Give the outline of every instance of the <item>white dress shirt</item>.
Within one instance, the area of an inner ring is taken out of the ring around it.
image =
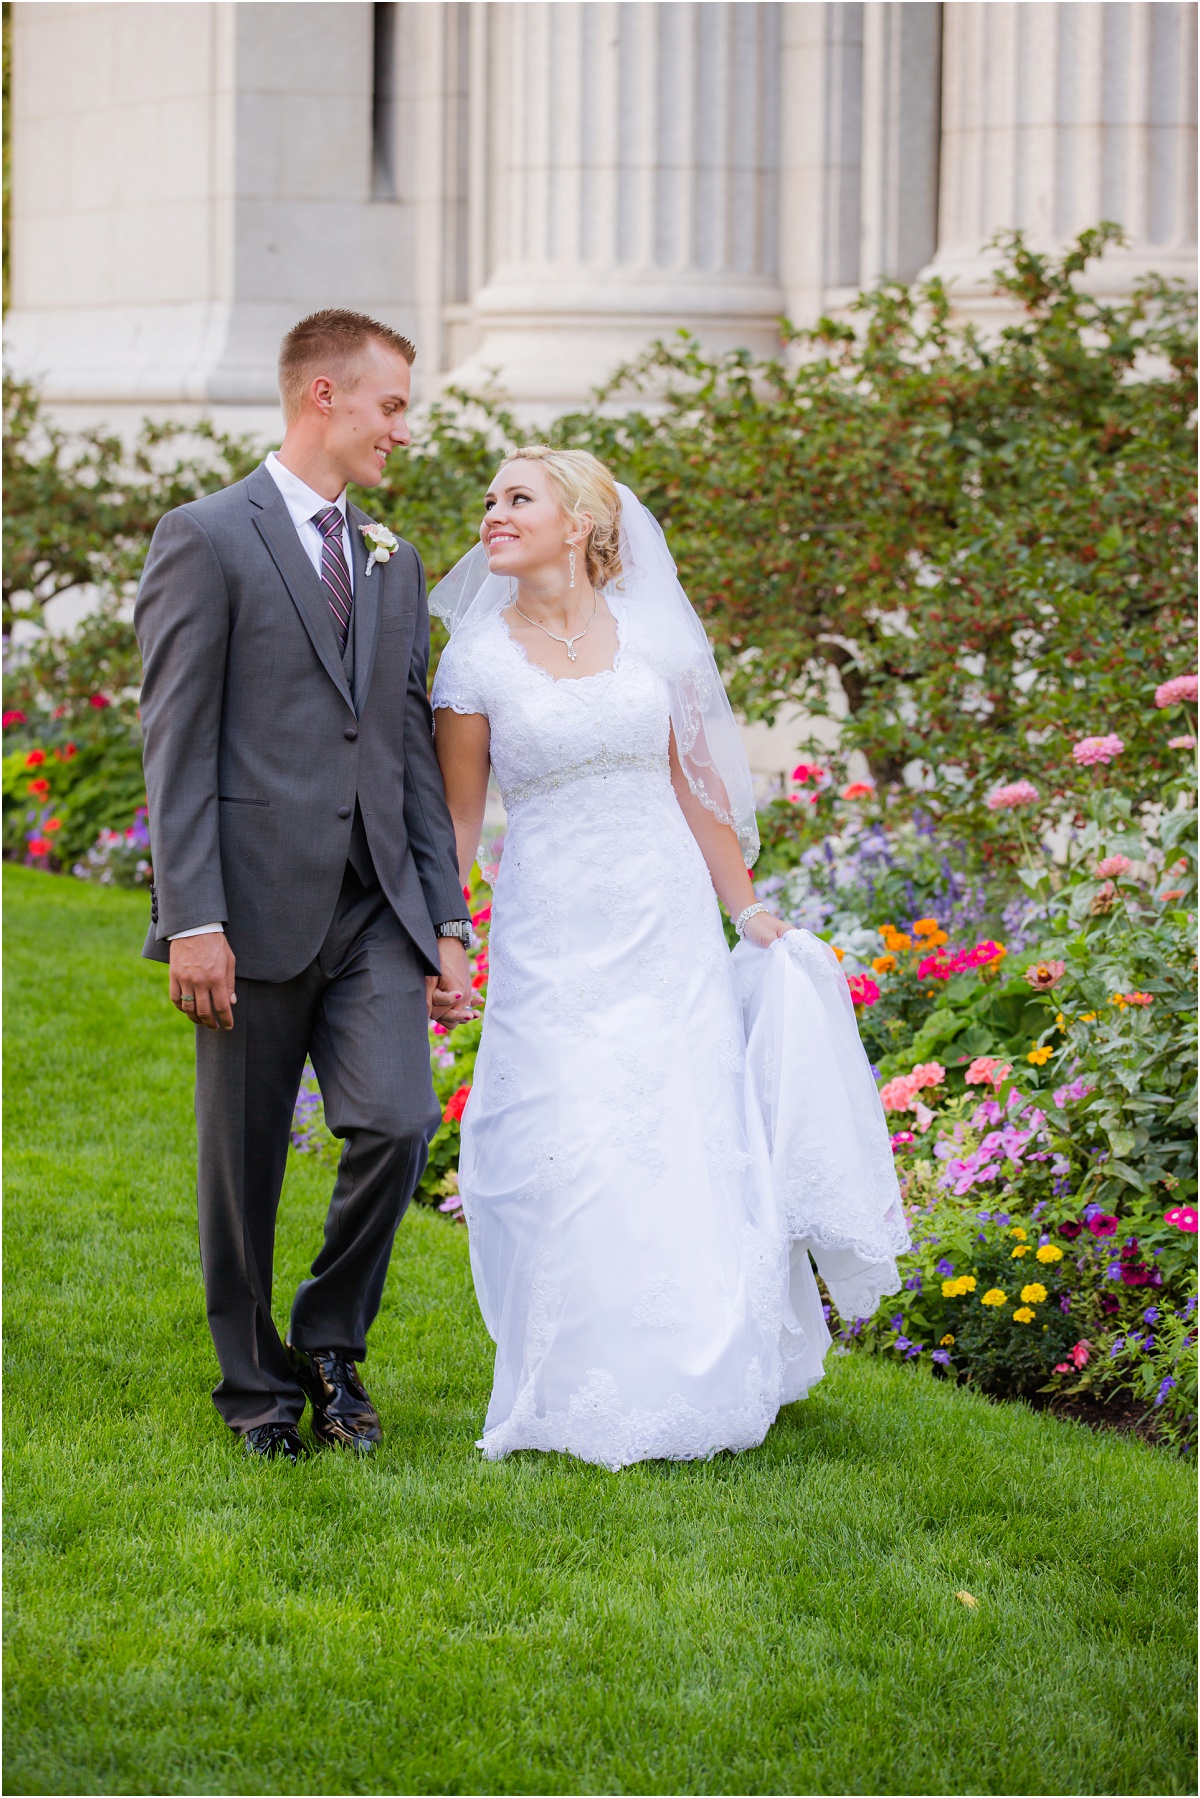
[[[315,515],[325,511],[331,502],[337,505],[343,516],[342,544],[353,595],[354,587],[354,561],[347,509],[346,489],[332,502],[317,493],[281,463],[276,453],[268,452],[264,465],[281,493],[302,545],[316,572],[320,576],[323,537],[314,520]],[[223,924],[212,923],[175,933],[169,941],[223,931]]]

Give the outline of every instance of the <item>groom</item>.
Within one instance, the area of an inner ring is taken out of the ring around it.
[[[427,1019],[466,1020],[468,923],[426,697],[429,633],[423,567],[409,543],[363,536],[369,518],[346,500],[346,485],[378,486],[390,451],[407,444],[412,344],[391,329],[358,313],[329,309],[296,324],[281,344],[279,378],[287,428],[280,448],[244,481],[166,514],[156,529],[137,598],[135,624],[145,666],[141,700],[154,881],[146,957],[170,963],[170,1000],[196,1025],[199,1227],[208,1319],[222,1375],[213,1395],[219,1413],[254,1455],[299,1459],[297,1425],[309,1398],[317,1439],[369,1452],[381,1438],[379,1419],[356,1371],[379,1307],[394,1235],[422,1171],[439,1115],[428,1070]],[[320,1253],[294,1298],[286,1347],[271,1317],[274,1231],[298,1083],[311,1055],[332,1132],[345,1140]]]

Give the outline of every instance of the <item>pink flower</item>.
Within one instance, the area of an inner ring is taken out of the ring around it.
[[[944,1083],[946,1076],[945,1068],[935,1061],[915,1065],[909,1077],[914,1083],[915,1090],[939,1086]]]
[[[980,1057],[973,1060],[965,1075],[965,1082],[972,1085],[989,1084],[1000,1086],[1011,1072],[1011,1065],[993,1057]]]
[[[914,1143],[916,1139],[914,1132],[907,1130],[902,1130],[893,1134],[890,1140],[894,1151]]]
[[[26,716],[21,710],[4,710],[2,718],[2,725],[4,729],[27,722]]]
[[[801,762],[793,771],[791,778],[797,784],[802,785],[811,780],[819,787],[828,784],[830,777],[828,771],[815,764],[809,764]]]
[[[1176,676],[1158,686],[1155,693],[1155,703],[1158,708],[1163,708],[1180,703],[1196,703],[1198,691],[1198,677],[1194,674]]]
[[[952,965],[946,961],[943,955],[939,951],[923,960],[918,966],[918,979],[924,979],[928,978],[948,980],[954,971]]]
[[[1070,1373],[1074,1370],[1070,1362],[1063,1362],[1056,1364],[1053,1371],[1058,1374],[1063,1374]]]
[[[1066,967],[1064,962],[1056,960],[1033,963],[1024,971],[1024,977],[1029,985],[1038,991],[1049,991],[1065,976]]]
[[[104,709],[110,706],[111,702],[108,698],[98,693],[91,696],[89,700],[90,706],[95,709]]]
[[[1081,1369],[1086,1365],[1089,1359],[1092,1346],[1088,1340],[1082,1339],[1070,1350],[1070,1358],[1076,1368]]]
[[[1128,873],[1132,865],[1131,860],[1123,854],[1117,853],[1106,857],[1096,866],[1095,873],[1099,878],[1107,878],[1120,877]]]
[[[843,789],[841,797],[845,800],[855,800],[872,797],[874,790],[873,783],[858,781],[851,783]]]
[[[1095,1212],[1087,1219],[1087,1228],[1097,1238],[1106,1238],[1115,1234],[1119,1226],[1119,1219],[1114,1215],[1101,1212]]]
[[[899,1076],[884,1084],[879,1093],[886,1112],[903,1112],[912,1109],[918,1088],[914,1084],[911,1076]]]
[[[1125,745],[1123,740],[1116,734],[1084,738],[1073,746],[1072,756],[1078,766],[1088,766],[1100,763],[1107,764],[1123,751]]]
[[[914,1110],[917,1127],[921,1133],[926,1133],[934,1120],[934,1112],[918,1100],[914,1105]]]
[[[1191,1207],[1175,1207],[1164,1214],[1165,1221],[1188,1233],[1196,1233],[1198,1228],[1198,1218],[1196,1210]]]
[[[1192,735],[1179,735],[1168,740],[1168,747],[1175,749],[1190,750],[1196,748],[1196,738]]]
[[[1038,789],[1028,780],[1023,779],[1009,784],[1000,786],[987,796],[985,803],[988,808],[994,811],[1014,808],[1037,801],[1039,797]]]
[[[848,977],[848,985],[854,1005],[870,1006],[877,1002],[880,996],[880,990],[875,981],[863,973]]]

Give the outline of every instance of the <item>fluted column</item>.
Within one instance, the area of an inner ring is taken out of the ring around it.
[[[489,160],[485,194],[476,197],[486,269],[472,307],[482,341],[459,378],[498,368],[502,383],[527,403],[571,403],[652,339],[688,326],[713,345],[771,346],[783,300],[778,274],[778,6],[720,1],[664,5],[594,0],[534,0],[479,9],[489,42],[486,59]]]
[[[1093,285],[1118,294],[1149,269],[1194,280],[1196,236],[1196,7],[1190,4],[1079,0],[1072,4],[990,2],[946,4],[944,18],[941,186],[938,247],[931,271],[955,280],[955,291],[967,299],[985,292],[996,255],[982,247],[997,230],[1020,226],[1037,248],[1053,249],[1103,218],[1119,221],[1130,235],[1128,250],[1108,256]]]

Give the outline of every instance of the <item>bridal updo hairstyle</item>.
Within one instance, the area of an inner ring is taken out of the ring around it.
[[[621,579],[620,538],[621,501],[614,480],[605,466],[588,451],[553,448],[540,443],[517,448],[504,458],[504,465],[520,459],[541,462],[564,514],[571,523],[582,525],[584,514],[590,515],[594,523],[584,549],[587,578],[596,590]]]
[[[369,342],[376,341],[400,355],[411,367],[417,354],[411,340],[370,316],[346,309],[329,308],[310,315],[292,327],[282,340],[278,365],[278,381],[285,418],[291,421],[299,414],[310,382],[319,375],[334,377],[343,387],[350,388],[354,364]]]

